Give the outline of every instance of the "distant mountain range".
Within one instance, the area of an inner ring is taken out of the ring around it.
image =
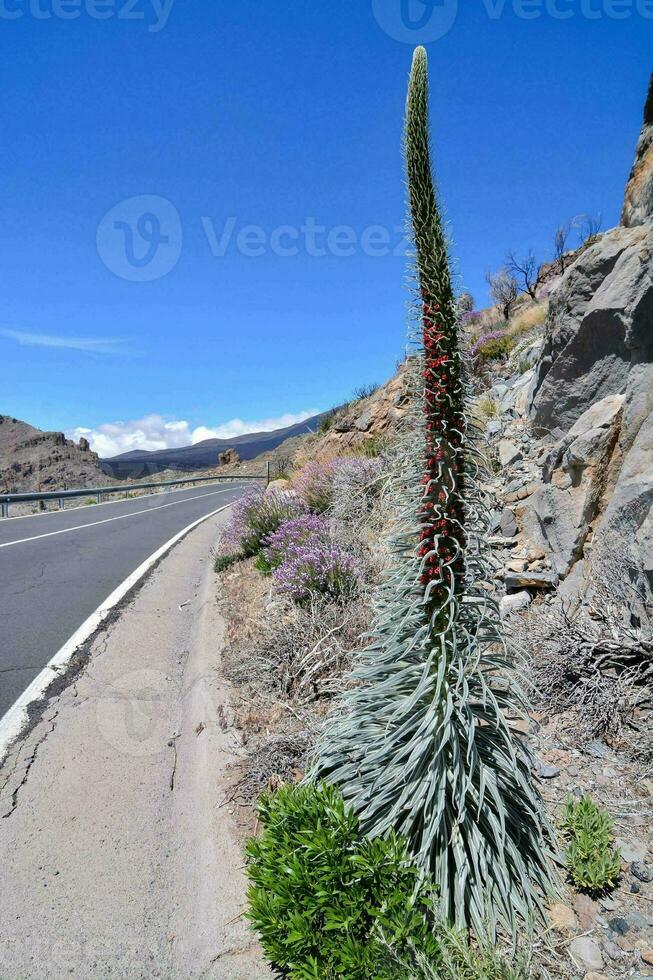
[[[133,450],[101,461],[103,472],[115,479],[138,478],[167,469],[184,470],[195,470],[217,466],[219,454],[232,447],[236,449],[242,460],[250,460],[265,452],[271,451],[287,439],[316,431],[324,414],[320,414],[286,428],[265,432],[250,433],[229,439],[208,439],[193,445],[177,448],[152,451]]]

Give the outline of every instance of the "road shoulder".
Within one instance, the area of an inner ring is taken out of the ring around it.
[[[244,920],[245,890],[242,853],[232,815],[224,804],[228,766],[240,756],[240,742],[233,726],[229,687],[220,675],[219,655],[223,626],[216,602],[216,583],[208,555],[222,517],[218,515],[196,528],[163,559],[119,618],[91,641],[88,667],[50,703],[38,725],[16,746],[0,771],[0,857],[5,875],[0,902],[0,975],[30,978],[78,975],[88,977],[252,978],[269,976]]]

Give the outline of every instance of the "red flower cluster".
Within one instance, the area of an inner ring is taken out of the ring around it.
[[[455,540],[460,534],[459,525],[452,521],[459,505],[444,489],[444,485],[458,484],[459,478],[456,450],[461,443],[456,431],[462,432],[463,420],[457,405],[458,370],[455,350],[447,333],[445,318],[439,303],[431,301],[423,291],[423,344],[425,352],[424,386],[424,412],[426,416],[426,471],[421,481],[425,487],[423,501],[419,510],[421,524],[419,556],[426,559],[420,582],[425,585],[436,581],[448,586],[451,580],[451,563],[457,551]]]

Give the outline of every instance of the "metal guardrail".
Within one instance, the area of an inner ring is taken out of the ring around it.
[[[64,509],[66,499],[89,497],[94,497],[97,504],[101,503],[102,497],[106,495],[117,494],[146,489],[155,489],[190,484],[250,480],[263,480],[270,483],[270,469],[268,461],[266,475],[258,476],[237,475],[204,477],[192,477],[168,481],[128,484],[104,487],[36,492],[0,494],[0,518],[8,518],[10,504],[52,500],[58,500],[60,510]]]

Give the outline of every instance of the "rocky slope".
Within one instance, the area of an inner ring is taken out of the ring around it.
[[[606,232],[575,261],[551,296],[544,347],[533,378],[529,409],[534,433],[552,443],[541,465],[542,486],[516,516],[523,532],[548,553],[557,573],[566,580],[564,594],[575,601],[591,596],[599,580],[623,603],[631,620],[648,621],[653,592],[653,412],[653,85],[652,81],[635,166],[626,191],[625,225]]]
[[[8,416],[0,416],[0,492],[22,492],[108,485],[110,481],[102,471],[97,454],[91,451],[87,441],[83,439],[77,444],[69,440],[60,432],[44,432],[24,422]]]
[[[524,653],[538,711],[529,728],[545,799],[555,822],[567,792],[578,797],[587,792],[612,815],[622,859],[620,882],[612,893],[590,897],[573,891],[567,883],[550,912],[550,958],[543,957],[552,975],[592,978],[653,975],[653,854],[651,850],[653,802],[653,236],[653,88],[651,84],[634,167],[626,191],[622,225],[599,236],[577,256],[550,292],[548,316],[541,335],[524,351],[491,369],[488,389],[476,399],[494,469],[485,486],[493,503],[493,548],[496,559],[497,598],[514,648]]]
[[[361,454],[372,456],[381,451],[386,441],[390,440],[405,412],[404,373],[402,364],[395,376],[368,395],[341,406],[324,416],[317,432],[293,436],[271,449],[253,458],[221,466],[218,472],[222,475],[257,475],[265,472],[268,463],[273,478],[285,475],[309,460],[328,460],[340,455]]]
[[[631,227],[641,224],[650,219],[653,212],[653,75],[652,73],[644,113],[644,123],[637,146],[635,159],[626,190],[621,222],[624,227]]]

